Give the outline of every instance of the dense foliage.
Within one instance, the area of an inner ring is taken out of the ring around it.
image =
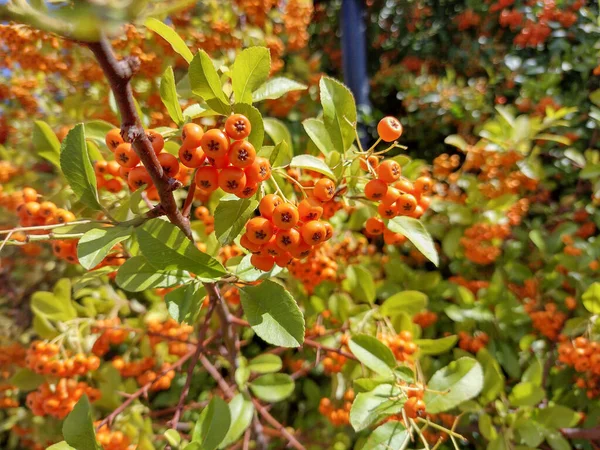
[[[297,448],[302,449],[596,449],[600,444],[600,210],[598,7],[582,1],[419,1],[373,0],[365,3],[372,105],[357,105],[341,74],[339,1],[286,0],[63,2],[12,0],[2,7],[0,30],[0,356],[0,445],[5,449],[100,450]]]

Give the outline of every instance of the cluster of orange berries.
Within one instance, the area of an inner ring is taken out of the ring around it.
[[[515,9],[512,10],[508,9],[503,9],[499,17],[499,23],[502,27],[509,28],[514,32],[522,23],[524,18],[523,14]]]
[[[18,343],[12,343],[5,345],[0,345],[0,377],[7,378],[11,375],[10,366],[14,365],[20,367],[24,367],[26,363],[25,361],[26,355],[26,349]]]
[[[168,390],[171,386],[172,381],[175,376],[175,370],[168,370],[166,373],[162,374],[167,368],[168,364],[165,363],[161,366],[160,371],[155,371],[149,370],[140,375],[136,379],[137,383],[141,386],[150,384],[150,391],[155,391]]]
[[[96,439],[103,449],[104,450],[132,450],[136,447],[131,444],[131,439],[121,431],[111,431],[106,424],[96,431]],[[98,426],[100,422],[95,422],[93,426]]]
[[[84,394],[93,402],[99,399],[101,395],[100,391],[90,386],[84,382],[78,382],[72,379],[61,378],[54,386],[47,383],[42,384],[36,391],[30,392],[27,396],[27,405],[34,415],[39,416],[49,415],[61,419],[65,418],[72,410],[75,405]]]
[[[473,11],[472,9],[468,9],[457,15],[454,19],[457,23],[458,30],[462,31],[466,30],[470,28],[474,28],[478,27],[481,22],[481,16]]]
[[[152,357],[146,357],[140,360],[127,362],[120,356],[112,359],[112,364],[119,372],[124,377],[135,378],[139,386],[150,385],[150,391],[155,391],[166,390],[170,388],[175,373],[172,369],[163,374],[168,365],[164,363],[158,371],[151,370],[155,367],[156,360]]]
[[[524,303],[524,308],[532,320],[533,326],[538,331],[544,336],[553,341],[557,340],[565,322],[567,318],[567,315],[558,309],[556,304],[552,302],[545,303],[543,309],[537,309],[536,303],[533,299]]]
[[[18,399],[14,398],[13,394],[17,392],[16,387],[12,385],[8,384],[0,384],[0,409],[5,409],[18,407],[20,403],[19,403]]]
[[[304,287],[308,293],[312,293],[315,287],[324,281],[330,281],[335,282],[338,278],[337,270],[338,264],[332,251],[332,246],[327,242],[320,246],[313,248],[305,260],[292,260],[287,266],[291,275],[298,279],[303,283]]]
[[[249,220],[246,225],[246,231],[241,239],[240,244],[252,253],[251,262],[254,267],[263,271],[270,271],[276,264],[281,267],[286,267],[295,259],[302,259],[308,257],[314,247],[330,239],[333,235],[333,228],[328,222],[319,220],[323,213],[322,204],[332,199],[335,194],[335,184],[329,179],[323,178],[315,184],[312,196],[301,201],[297,206],[284,201],[277,194],[269,194],[262,198],[259,205],[260,215]]]
[[[194,211],[194,217],[199,220],[204,224],[205,228],[205,232],[207,235],[212,233],[214,230],[214,218],[211,214],[207,207],[203,206],[198,206]]]
[[[327,355],[323,360],[323,365],[324,369],[327,374],[338,373],[342,371],[345,364],[346,364],[347,360],[345,356],[335,352],[329,351]]]
[[[118,370],[122,377],[137,377],[141,375],[145,372],[150,370],[155,367],[156,362],[153,357],[146,357],[137,361],[125,361],[122,356],[117,356],[111,362],[113,366]]]
[[[424,388],[420,383],[410,384],[403,382],[402,387],[407,397],[407,399],[403,406],[404,413],[408,419],[414,419],[418,417],[424,417],[426,414],[426,405],[423,400],[424,392]],[[404,418],[402,413],[394,415],[387,418],[386,421],[399,421],[403,422]]]
[[[284,26],[288,35],[287,47],[291,50],[300,50],[306,47],[309,39],[308,27],[311,21],[311,17],[313,12],[313,2],[310,0],[287,0],[283,17]]]
[[[174,319],[170,318],[163,322],[156,320],[149,320],[147,323],[147,330],[149,334],[150,343],[153,348],[159,343],[165,340],[162,336],[170,338],[167,342],[169,354],[180,356],[184,355],[188,350],[188,346],[187,341],[191,333],[193,333],[193,327],[189,325],[177,323]]]
[[[80,375],[84,375],[90,371],[94,371],[98,369],[100,365],[100,361],[98,357],[94,355],[89,356],[79,353],[73,356],[69,356],[69,352],[63,349],[63,354],[67,356],[60,357],[59,354],[60,349],[58,345],[41,341],[34,341],[28,349],[26,359],[27,367],[36,373],[64,378],[70,378]]]
[[[577,386],[583,389],[587,389],[587,394],[589,398],[594,398],[600,396],[600,342],[592,341],[582,336],[580,336],[570,341],[566,336],[562,335],[559,337],[560,343],[558,349],[559,361],[573,368],[577,372],[584,375],[584,377],[579,377],[576,382]]]
[[[320,414],[326,417],[333,426],[344,426],[349,424],[350,420],[350,412],[355,395],[354,391],[352,389],[348,389],[343,396],[343,403],[337,408],[328,397],[321,398],[318,409]]]
[[[418,346],[413,341],[413,337],[410,331],[405,330],[394,336],[378,335],[378,339],[389,347],[398,362],[411,362],[414,354],[418,351]]]
[[[6,183],[12,178],[20,172],[20,169],[14,165],[9,161],[2,160],[4,161],[0,161],[0,183]],[[2,191],[2,187],[0,185],[0,195]]]
[[[458,333],[459,340],[458,344],[461,349],[474,354],[477,354],[478,351],[486,347],[489,341],[489,336],[484,332],[479,332],[472,336],[466,332],[462,331]]]
[[[476,223],[465,230],[463,237],[460,239],[460,243],[463,247],[465,252],[465,257],[476,264],[485,265],[493,263],[502,253],[501,249],[496,244],[505,240],[510,234],[510,229],[508,225],[496,224]]]
[[[124,342],[129,333],[125,330],[118,327],[121,323],[120,318],[116,317],[111,319],[99,320],[96,323],[91,329],[92,333],[100,333],[99,337],[95,341],[92,348],[92,352],[94,355],[101,356],[105,355],[110,349],[110,345],[118,345]]]
[[[417,324],[422,328],[428,327],[436,323],[438,319],[438,315],[434,312],[430,311],[423,311],[414,315],[412,319],[413,323]]]

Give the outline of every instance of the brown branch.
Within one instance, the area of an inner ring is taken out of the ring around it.
[[[270,425],[281,433],[283,437],[287,440],[292,447],[298,450],[306,450],[304,446],[288,431],[286,427],[274,418],[267,410],[257,399],[252,397],[252,401],[255,407],[258,412],[265,420]]]
[[[224,393],[229,400],[233,398],[235,394],[233,390],[225,380],[214,365],[203,355],[200,355],[199,361],[207,371],[216,381],[220,388]]]
[[[217,302],[218,302],[218,298],[211,297],[211,301],[202,326],[199,328],[196,347],[188,367],[185,384],[180,395],[178,403],[171,422],[171,427],[176,429],[184,407],[185,401],[190,389],[194,369],[203,350],[203,345],[210,323],[211,318]]]
[[[339,354],[349,359],[356,360],[358,359],[352,354],[348,353],[336,348],[325,346],[318,342],[310,339],[305,339],[304,345],[322,350]]]
[[[564,436],[569,439],[582,439],[590,441],[600,440],[600,425],[590,428],[586,429],[582,428],[564,428],[560,430],[563,435]]]
[[[182,210],[182,214],[185,218],[189,218],[194,198],[196,189],[196,185],[195,176],[196,172],[195,171],[193,176],[192,181],[188,189],[188,193],[183,206]]]

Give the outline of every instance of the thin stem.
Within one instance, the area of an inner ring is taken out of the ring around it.
[[[48,230],[66,227],[70,226],[88,224],[92,223],[103,224],[111,224],[111,221],[97,220],[89,220],[85,219],[76,221],[58,224],[36,226],[22,227],[18,227],[6,230],[0,230],[0,235],[6,234],[10,233],[31,231]]]

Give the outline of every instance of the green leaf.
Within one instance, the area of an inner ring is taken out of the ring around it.
[[[484,373],[484,382],[480,397],[480,402],[485,405],[493,401],[504,391],[505,379],[499,364],[493,356],[484,348],[477,353],[477,358],[481,365]]]
[[[393,370],[396,365],[396,360],[390,349],[384,344],[374,337],[364,334],[353,337],[349,343],[349,347],[351,351],[358,360],[367,367],[382,376],[393,377]]]
[[[26,368],[19,369],[10,379],[9,383],[14,386],[21,390],[26,391],[30,391],[35,389],[43,383],[45,382],[45,377],[30,370]]]
[[[370,426],[384,416],[400,413],[405,402],[405,397],[401,395],[400,389],[390,384],[380,384],[371,391],[357,394],[352,405],[350,413],[350,423],[356,432],[358,432]],[[392,397],[397,397],[394,399],[389,399]]]
[[[489,441],[496,439],[497,433],[495,428],[492,422],[492,417],[488,414],[484,413],[479,416],[478,425],[479,430],[483,437]]]
[[[295,167],[299,168],[306,169],[318,172],[334,180],[335,180],[335,176],[333,172],[327,165],[324,161],[314,156],[310,155],[299,155],[294,157],[290,163],[290,167]]]
[[[92,418],[88,397],[84,394],[79,400],[73,409],[65,419],[62,428],[62,432],[66,442],[78,450],[102,450],[96,441],[95,433]]]
[[[531,447],[536,448],[544,441],[543,427],[534,420],[523,420],[525,421],[520,421],[516,424],[515,429],[518,433],[521,439],[521,442]]]
[[[96,210],[101,210],[102,208],[98,200],[98,195],[96,185],[96,178],[87,148],[85,140],[85,134],[83,124],[78,124],[71,130],[63,141],[61,146],[60,161],[60,166],[63,173],[79,200],[87,206]]]
[[[456,345],[458,339],[456,335],[452,335],[437,339],[418,339],[413,342],[418,346],[420,355],[439,355],[447,352],[451,349]]]
[[[30,301],[31,309],[35,315],[46,320],[51,320],[61,322],[69,321],[77,317],[77,311],[71,297],[71,284],[69,278],[62,278],[55,285],[53,292],[38,291],[33,294]]]
[[[346,279],[344,282],[344,289],[351,293],[355,300],[361,302],[366,302],[371,304],[374,302],[376,295],[376,289],[372,274],[363,267],[357,265],[355,266],[349,266],[346,271]]]
[[[219,397],[215,396],[204,409],[195,425],[192,436],[192,442],[200,444],[199,450],[213,450],[217,448],[225,438],[228,432],[231,422],[230,410],[228,404]]]
[[[34,148],[37,154],[57,167],[60,167],[60,151],[61,145],[56,135],[47,123],[39,120],[35,120],[34,123],[32,138]]]
[[[431,236],[424,226],[419,220],[405,216],[400,216],[393,219],[388,222],[388,228],[393,232],[403,234],[408,240],[412,242],[419,251],[428,259],[437,266],[439,265],[439,258]]]
[[[129,238],[133,231],[133,227],[128,227],[116,226],[114,227],[96,228],[85,233],[78,242],[77,250],[79,262],[83,267],[89,270],[95,267],[105,258],[115,245]]]
[[[257,378],[249,384],[250,388],[255,396],[260,399],[267,402],[276,402],[281,401],[290,396],[294,390],[294,381],[288,374],[278,373],[272,373],[270,374],[263,375]]]
[[[247,221],[253,216],[255,211],[258,206],[258,201],[253,198],[244,199],[232,198],[222,198],[217,206],[214,215],[215,220],[214,224],[215,234],[220,243],[224,245],[231,243],[240,233],[244,228]]]
[[[546,433],[546,440],[552,449],[553,450],[571,450],[572,448],[568,440],[565,439],[560,431],[556,430],[553,430]]]
[[[165,295],[165,301],[169,314],[172,318],[180,323],[185,322],[189,324],[194,323],[202,307],[205,291],[202,285],[198,283],[188,283],[172,291]]]
[[[324,123],[336,151],[343,153],[351,146],[355,138],[355,133],[353,124],[357,122],[357,114],[356,107],[353,95],[348,88],[338,81],[328,77],[322,77],[319,84]]]
[[[130,292],[140,292],[149,289],[163,287],[169,287],[186,283],[193,281],[188,272],[180,270],[176,271],[166,271],[158,270],[153,266],[142,256],[135,256],[127,260],[123,265],[119,267],[116,278],[117,285],[123,289]]]
[[[264,83],[268,77],[271,65],[271,60],[269,50],[265,47],[251,47],[242,51],[236,56],[231,73],[232,85],[236,103],[244,103],[251,104],[253,100],[252,92]]]
[[[302,123],[305,130],[310,139],[321,152],[322,154],[327,155],[331,153],[335,149],[324,122],[318,119],[311,118],[303,121]]]
[[[462,357],[457,360],[452,362],[447,366],[435,372],[428,384],[428,389],[425,395],[425,402],[429,413],[436,414],[447,411],[457,406],[462,403],[475,397],[480,393],[483,387],[483,372],[481,366],[475,359],[467,357]],[[435,393],[431,391],[438,391],[442,393]]]
[[[254,406],[252,402],[245,398],[243,394],[239,393],[229,402],[230,418],[231,416],[232,421],[226,436],[221,443],[219,448],[225,448],[238,440],[249,426],[252,420],[254,413]]]
[[[380,308],[380,313],[385,316],[393,317],[401,313],[405,313],[412,317],[426,308],[428,303],[428,296],[422,292],[409,290],[407,291],[403,291],[395,294],[384,301]]]
[[[293,142],[292,137],[286,125],[281,121],[277,119],[271,118],[265,118],[264,121],[264,129],[267,134],[271,139],[275,145],[283,141],[287,143],[293,154]]]
[[[46,450],[77,450],[66,443],[66,441],[61,441],[46,448]]]
[[[304,317],[290,293],[282,286],[270,280],[266,280],[257,286],[248,286],[241,289],[241,300],[245,314],[252,328],[260,338],[270,344],[283,347],[299,347],[304,341]]]
[[[515,406],[536,406],[544,399],[545,395],[544,389],[532,382],[521,382],[514,386],[509,396],[510,403]]]
[[[552,405],[537,411],[538,413],[537,420],[543,425],[550,428],[565,428],[574,427],[580,421],[580,417],[579,413],[568,407],[561,405]]]
[[[177,448],[181,442],[181,437],[178,431],[174,429],[167,429],[163,434],[165,437],[168,443],[173,447]]]
[[[228,115],[231,109],[228,100],[223,91],[219,76],[209,55],[203,50],[199,50],[190,63],[189,72],[189,76],[192,92],[204,99],[211,108],[216,111],[223,114]]]
[[[398,421],[389,421],[375,429],[369,436],[367,441],[361,450],[402,450],[406,448],[410,442],[410,435],[403,425]]]
[[[252,101],[257,102],[269,99],[274,100],[280,98],[288,92],[307,89],[306,85],[300,83],[290,79],[282,77],[274,77],[263,84],[252,93]]]
[[[237,266],[235,274],[240,280],[247,282],[254,282],[260,280],[273,278],[282,272],[284,270],[282,268],[276,265],[268,272],[264,272],[257,269],[251,264],[251,254],[246,254],[248,255],[244,256]]]
[[[104,146],[107,133],[112,129],[117,128],[112,124],[102,120],[93,120],[84,123],[84,128],[86,140],[94,142],[97,146]]]
[[[584,307],[592,314],[600,314],[600,282],[595,282],[589,286],[587,290],[581,296]]]
[[[178,125],[182,125],[184,121],[183,113],[178,98],[175,81],[173,70],[169,65],[163,74],[160,84],[160,97],[172,120]]]
[[[146,19],[144,25],[151,30],[158,34],[170,44],[174,51],[184,58],[188,64],[193,60],[193,55],[181,37],[177,33],[177,32],[159,20],[150,17]]]
[[[142,227],[136,228],[136,234],[142,254],[151,265],[158,269],[167,271],[174,270],[186,270],[196,275],[201,280],[213,281],[226,274],[224,267],[215,259],[199,250],[183,233],[179,228],[169,222],[159,219],[153,219],[146,222]]]
[[[265,124],[263,123],[263,119],[258,109],[251,105],[247,104],[235,104],[233,107],[233,112],[245,115],[251,121],[251,132],[247,139],[255,148],[258,152],[261,148],[264,142]]]
[[[248,367],[252,372],[264,374],[268,373],[277,372],[282,369],[282,360],[278,355],[265,353],[256,357],[252,359],[248,363]]]
[[[274,146],[264,147],[260,150],[258,154],[259,156],[267,158],[273,168],[282,167],[288,166],[292,159],[292,154],[291,149],[286,141],[283,140]]]
[[[451,145],[458,148],[463,151],[467,150],[468,144],[461,136],[457,135],[449,135],[444,139],[444,143],[448,145]]]

